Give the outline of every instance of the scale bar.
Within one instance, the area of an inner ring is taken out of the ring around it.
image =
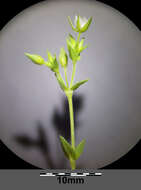
[[[42,172],[41,171],[40,176],[43,176],[46,177],[44,176],[48,177],[61,176],[69,176],[74,177],[78,177],[82,176],[80,177],[93,176],[102,176],[102,173],[100,172],[95,172],[97,173],[92,172],[88,172],[82,173],[78,172],[80,173],[68,173],[68,172],[66,173],[62,172],[57,172],[59,173],[55,172],[48,173]]]

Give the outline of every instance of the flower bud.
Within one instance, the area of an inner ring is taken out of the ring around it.
[[[59,71],[59,67],[56,57],[56,55],[52,56],[52,55],[48,50],[47,52],[48,56],[48,60],[49,61],[45,62],[45,65],[49,67],[53,72],[58,72]]]
[[[69,53],[69,55],[72,60],[72,61],[76,62],[74,61],[79,61],[80,59],[80,54],[83,50],[87,48],[87,46],[83,46],[84,40],[84,39],[83,37],[81,41],[76,41],[73,36],[69,34],[69,38],[65,39],[67,40],[67,45]]]
[[[67,67],[68,63],[68,57],[64,49],[65,48],[61,48],[59,58],[60,63],[62,67]]]
[[[92,21],[92,17],[91,17],[88,19],[87,19],[84,17],[82,17],[78,15],[77,17],[77,15],[75,16],[74,25],[73,24],[70,17],[68,17],[68,19],[69,23],[74,31],[81,33],[86,32],[84,31],[88,30],[89,27]]]
[[[68,51],[69,51],[69,55],[72,60],[73,61],[77,61],[77,55],[78,57],[77,51],[76,47],[77,49],[77,43],[75,39],[74,39],[72,35],[69,34],[69,38],[66,39],[67,43]]]
[[[32,54],[26,53],[25,54],[32,62],[36,64],[41,65],[45,63],[44,59],[40,56],[36,54]]]
[[[83,39],[79,42],[78,47],[78,52],[80,53],[85,49],[87,48],[87,45],[83,46],[84,40],[84,38],[81,38]]]

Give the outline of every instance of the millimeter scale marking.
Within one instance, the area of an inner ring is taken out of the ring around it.
[[[42,173],[41,171],[40,176],[44,177],[48,177],[61,176],[69,176],[74,177],[78,177],[82,176],[80,177],[93,176],[102,176],[102,173],[100,172],[87,172],[79,173],[81,172],[77,173],[71,173],[65,172],[67,173],[63,172],[57,172],[59,173],[55,172],[51,172],[49,173],[43,172]]]

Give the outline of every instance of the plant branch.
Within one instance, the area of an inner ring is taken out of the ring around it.
[[[65,78],[66,82],[68,88],[69,86],[69,85],[67,77],[67,68],[65,66],[64,69]]]
[[[77,38],[77,42],[79,42],[81,33],[80,31]]]
[[[73,108],[72,95],[73,91],[70,91],[67,96],[68,98],[69,107],[70,117],[70,121],[71,135],[71,143],[73,148],[75,148],[75,142],[74,127],[74,115]]]
[[[75,148],[75,140],[74,125],[74,117],[73,104],[72,99],[73,91],[70,91],[70,90],[66,92],[66,94],[68,99],[69,107],[70,121],[70,126],[71,138],[71,142],[72,148],[76,149]],[[75,161],[75,159],[74,161],[71,157],[70,160],[71,169],[75,169],[76,166]]]
[[[71,78],[70,87],[71,88],[73,84],[74,79],[76,70],[76,62],[73,62],[73,69]]]

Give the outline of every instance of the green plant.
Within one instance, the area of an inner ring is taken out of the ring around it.
[[[89,80],[83,80],[78,82],[74,84],[74,80],[76,69],[76,64],[80,59],[80,54],[83,50],[87,48],[87,45],[83,46],[84,40],[84,38],[80,39],[80,35],[88,29],[92,21],[92,17],[87,20],[86,18],[83,18],[78,15],[79,16],[75,16],[75,20],[74,22],[75,26],[73,25],[71,20],[68,16],[68,20],[73,30],[78,33],[77,39],[75,39],[70,33],[66,41],[69,54],[69,58],[72,60],[73,68],[70,84],[68,81],[67,72],[68,60],[68,56],[64,48],[61,48],[59,57],[59,61],[61,66],[64,71],[65,78],[65,82],[63,79],[60,73],[59,68],[59,64],[57,60],[56,55],[53,56],[49,51],[47,51],[48,57],[48,61],[46,61],[40,56],[36,54],[32,54],[26,53],[24,54],[34,63],[40,65],[44,65],[50,68],[55,74],[55,76],[62,90],[63,90],[67,97],[69,106],[70,118],[71,141],[71,144],[66,141],[64,137],[60,136],[61,145],[66,157],[70,161],[70,165],[72,170],[76,168],[76,160],[79,158],[83,151],[85,143],[84,139],[81,141],[79,145],[75,146],[75,142],[74,123],[73,102],[72,101],[73,92],[83,84],[87,82]]]

